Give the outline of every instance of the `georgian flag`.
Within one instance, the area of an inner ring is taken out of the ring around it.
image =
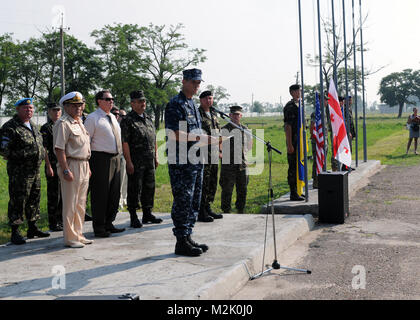
[[[351,166],[352,157],[351,156],[351,151],[345,125],[343,118],[342,112],[339,104],[338,95],[333,81],[331,78],[330,85],[328,95],[329,99],[328,101],[330,113],[331,124],[333,135],[333,146],[334,158],[338,161],[344,164],[349,167]]]

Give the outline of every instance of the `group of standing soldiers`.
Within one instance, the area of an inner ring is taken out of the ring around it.
[[[119,206],[121,183],[121,154],[125,162],[128,184],[127,204],[131,228],[140,228],[145,223],[161,223],[162,219],[156,217],[152,214],[155,192],[155,170],[159,164],[157,151],[156,134],[152,119],[145,112],[147,99],[142,91],[132,91],[130,95],[132,109],[119,123],[111,110],[115,109],[114,100],[110,91],[104,90],[95,95],[97,110],[88,115],[84,115],[85,100],[80,92],[70,92],[61,98],[59,104],[48,103],[48,122],[39,130],[31,120],[34,110],[33,99],[25,98],[15,103],[17,114],[2,127],[0,133],[0,153],[7,161],[7,170],[9,177],[9,199],[8,218],[12,230],[11,241],[14,245],[27,242],[17,229],[23,224],[25,214],[28,224],[27,238],[48,237],[49,233],[40,231],[35,224],[38,219],[41,187],[40,166],[44,158],[48,195],[48,220],[51,231],[63,231],[64,245],[74,248],[81,248],[94,242],[83,237],[83,224],[85,220],[87,196],[90,191],[93,226],[95,237],[108,237],[113,233],[123,232],[125,228],[118,228],[113,225]],[[245,208],[248,179],[247,164],[245,158],[246,152],[252,148],[252,139],[242,131],[247,128],[241,124],[242,109],[239,105],[229,108],[232,122],[221,128],[213,107],[213,95],[211,91],[205,91],[200,94],[200,108],[195,106],[192,96],[197,93],[201,79],[201,70],[191,69],[183,72],[184,79],[181,92],[169,102],[165,112],[166,128],[177,132],[176,142],[184,133],[188,149],[192,148],[200,137],[205,139],[208,146],[208,157],[197,165],[180,165],[178,160],[168,166],[174,200],[172,211],[174,234],[177,238],[176,254],[195,256],[208,250],[208,246],[194,242],[190,237],[195,221],[210,222],[224,217],[212,211],[211,206],[216,194],[220,158],[222,159],[220,183],[222,190],[222,213],[230,213],[233,188],[236,184],[237,197],[236,206],[238,213],[243,213]],[[222,132],[229,137],[237,127],[242,129],[237,140],[236,132],[222,143]],[[179,123],[184,119],[188,125],[185,131],[179,130]],[[141,208],[143,212],[142,222],[138,219],[136,211]],[[195,128],[200,130],[198,134],[190,134]],[[223,148],[229,153],[223,157]],[[179,159],[178,150],[175,156]]]
[[[86,200],[89,189],[91,195],[92,217],[95,237],[109,237],[111,233],[123,232],[124,228],[117,228],[112,224],[118,211],[120,195],[121,155],[124,148],[124,155],[127,160],[127,169],[129,190],[128,199],[132,227],[138,228],[142,226],[135,212],[141,201],[143,208],[143,223],[158,223],[163,222],[151,213],[154,196],[154,173],[157,165],[155,131],[150,118],[144,114],[146,100],[142,91],[135,91],[130,94],[133,111],[128,114],[121,122],[121,129],[115,117],[110,111],[113,107],[113,99],[110,91],[100,91],[96,96],[97,110],[83,119],[85,100],[79,92],[68,93],[60,99],[60,106],[54,103],[48,104],[48,123],[42,126],[41,133],[31,120],[34,110],[33,99],[25,98],[15,103],[17,114],[2,126],[0,133],[0,153],[7,161],[7,170],[9,178],[9,205],[8,210],[9,224],[12,230],[11,240],[12,244],[25,244],[25,240],[19,232],[18,228],[23,222],[25,214],[28,224],[27,238],[48,237],[49,233],[40,231],[35,224],[39,217],[39,209],[41,185],[40,168],[43,159],[45,159],[48,195],[48,218],[51,231],[63,231],[65,245],[74,248],[80,248],[94,241],[85,238],[82,233],[82,228],[85,218]],[[61,115],[61,105],[65,114]]]

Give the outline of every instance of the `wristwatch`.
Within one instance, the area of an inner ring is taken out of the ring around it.
[[[63,174],[66,175],[68,175],[70,171],[68,169],[64,169],[66,170],[63,170]]]

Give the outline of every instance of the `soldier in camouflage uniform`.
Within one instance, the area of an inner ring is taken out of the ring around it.
[[[313,132],[315,128],[316,124],[315,112],[314,111],[311,115],[311,120],[310,131],[311,137],[312,153],[313,163],[312,172],[313,184],[313,188],[316,189],[318,188],[318,178],[316,166],[316,159],[317,155],[316,150],[316,138]],[[327,114],[328,113],[324,112],[324,131],[323,138],[324,136],[325,153],[327,156],[328,152],[328,133],[329,123],[327,120]],[[325,111],[328,107],[328,98],[329,97],[325,96],[324,105]]]
[[[221,154],[221,146],[215,145],[210,145],[207,150],[208,154],[204,167],[203,176],[202,195],[200,209],[198,216],[198,221],[205,222],[211,222],[215,219],[223,218],[223,215],[214,213],[211,209],[211,203],[214,201],[217,189],[218,177],[218,168],[219,158]],[[200,105],[199,110],[201,117],[203,131],[208,135],[219,136],[220,134],[220,125],[215,112],[210,109],[213,104],[213,96],[211,91],[205,91],[200,94]]]
[[[46,150],[45,165],[45,169],[47,184],[47,199],[48,215],[49,227],[51,231],[63,231],[62,212],[62,202],[60,181],[57,172],[57,159],[53,147],[53,127],[55,123],[61,116],[62,112],[60,106],[55,103],[48,103],[48,122],[41,127],[40,131],[43,137],[43,144]]]
[[[192,156],[201,150],[195,144],[199,141],[204,141],[207,143],[218,143],[219,140],[210,136],[202,134],[200,114],[193,100],[193,95],[197,93],[201,82],[201,70],[197,69],[183,70],[183,79],[181,92],[170,100],[165,110],[165,124],[167,139],[168,168],[173,197],[174,199],[171,214],[174,225],[173,232],[177,240],[175,247],[175,254],[189,256],[198,256],[209,249],[207,245],[203,244],[199,244],[192,240],[191,236],[198,214],[200,206],[203,171],[203,164]]]
[[[238,213],[243,213],[246,204],[247,188],[249,180],[246,158],[245,157],[247,151],[252,149],[252,138],[230,123],[227,123],[221,130],[223,136],[229,136],[233,135],[234,136],[223,143],[223,154],[220,179],[220,185],[222,189],[221,198],[221,208],[224,213],[230,213],[231,209],[231,202],[233,189],[236,185],[236,203],[235,203]],[[248,129],[239,122],[242,117],[242,107],[238,106],[232,106],[230,109],[230,117],[234,123],[243,129]]]
[[[157,152],[156,135],[154,125],[152,119],[144,112],[146,108],[146,99],[142,91],[134,91],[130,93],[132,111],[120,122],[124,157],[126,161],[126,169],[128,177],[128,187],[127,204],[130,215],[131,223],[131,227],[136,228],[142,227],[142,223],[138,219],[136,212],[140,201],[143,212],[143,216],[142,220],[143,224],[148,223],[161,223],[162,219],[156,217],[151,213],[154,204],[155,186],[155,170],[158,165]]]
[[[293,85],[289,87],[289,91],[293,99],[287,103],[283,110],[284,114],[284,118],[286,138],[287,151],[288,163],[289,166],[288,171],[288,182],[290,190],[290,201],[302,201],[305,199],[297,193],[297,151],[297,143],[298,123],[299,113],[298,104],[300,97],[300,85]]]
[[[25,98],[18,101],[15,105],[18,113],[10,120],[4,124],[0,131],[0,153],[7,161],[7,171],[9,178],[9,197],[8,212],[9,224],[12,230],[11,241],[14,245],[27,243],[18,230],[19,226],[23,223],[23,215],[25,215],[28,222],[28,228],[27,237],[30,239],[36,237],[47,237],[51,234],[42,232],[38,229],[35,223],[40,218],[39,213],[40,194],[41,190],[40,167],[45,154],[42,137],[38,129],[31,120],[34,112],[33,100],[29,98]]]

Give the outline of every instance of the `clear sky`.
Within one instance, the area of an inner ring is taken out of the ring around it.
[[[57,23],[56,9],[59,5],[65,8],[66,24],[71,28],[69,33],[91,46],[95,46],[90,34],[93,30],[115,22],[120,23],[167,25],[181,23],[185,25],[184,33],[188,44],[193,47],[206,49],[207,61],[198,67],[202,69],[205,83],[225,87],[231,95],[230,101],[240,103],[251,102],[252,93],[256,101],[279,102],[281,97],[283,103],[289,100],[288,87],[295,82],[296,73],[300,70],[298,15],[298,0],[213,0],[209,1],[197,0],[122,0],[118,1],[102,0],[44,0],[38,1],[22,0],[2,1],[0,8],[0,33],[12,32],[17,39],[25,40],[32,36],[39,36],[41,31]],[[409,68],[420,69],[420,62],[417,21],[420,10],[420,0],[362,0],[363,14],[369,14],[363,36],[369,50],[365,55],[365,68],[376,69],[382,66],[386,66],[383,70],[369,77],[366,83],[368,102],[379,101],[377,94],[380,81],[387,74]],[[316,0],[302,0],[303,35],[303,47],[304,55],[318,53],[317,42]],[[313,85],[319,72],[314,68],[304,65],[305,83]],[[352,39],[351,0],[346,0],[347,40]],[[331,16],[331,0],[320,0],[322,16],[325,20]],[[342,20],[342,0],[335,0],[336,20]],[[359,16],[359,0],[355,0],[356,20]]]

